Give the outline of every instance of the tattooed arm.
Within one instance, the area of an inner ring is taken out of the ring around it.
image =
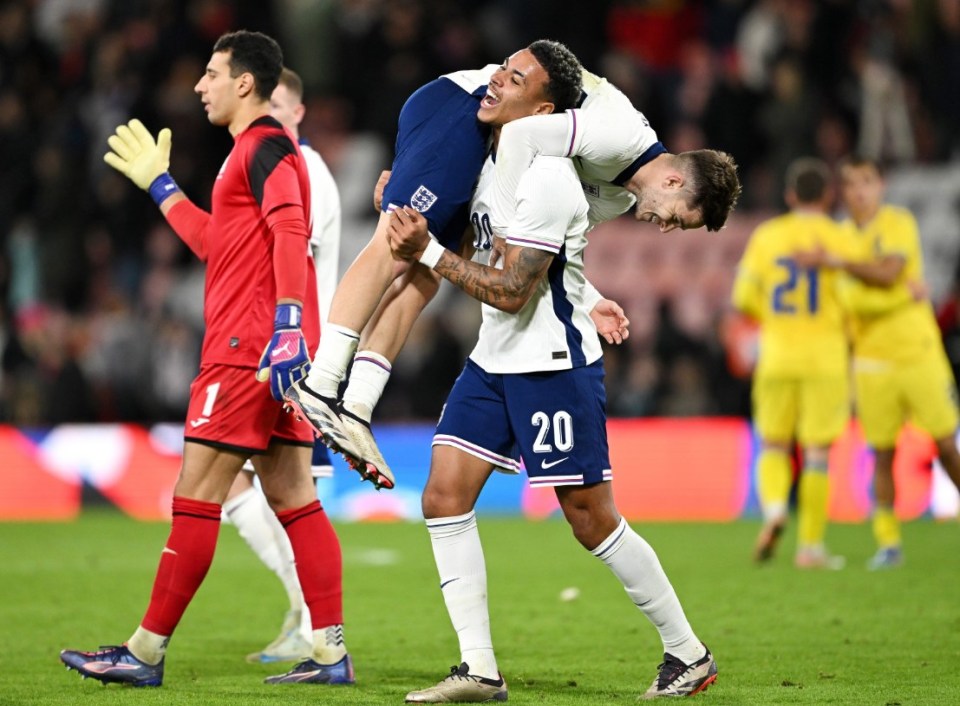
[[[507,245],[503,258],[503,268],[499,269],[465,259],[445,248],[432,269],[471,296],[506,313],[518,313],[530,299],[554,258],[553,253],[531,248]],[[426,221],[421,214],[410,208],[393,210],[387,234],[394,256],[401,259],[418,261],[430,242]]]

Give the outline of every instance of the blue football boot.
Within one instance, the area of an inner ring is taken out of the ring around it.
[[[309,658],[298,663],[287,673],[268,677],[263,680],[268,684],[291,684],[296,683],[329,684],[333,685],[340,684],[346,685],[354,683],[354,671],[350,655],[346,654],[341,660],[334,664],[321,664]]]
[[[126,645],[106,646],[95,652],[68,650],[61,651],[60,658],[67,668],[75,670],[85,678],[90,677],[98,680],[105,684],[112,683],[126,684],[137,687],[150,686],[161,686],[163,680],[164,664],[162,659],[158,665],[150,665],[140,661],[132,654]]]

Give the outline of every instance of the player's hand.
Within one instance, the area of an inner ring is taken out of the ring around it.
[[[417,261],[430,241],[426,219],[414,209],[405,206],[394,210],[391,214],[387,232],[388,241],[393,255],[396,259]]]
[[[108,137],[108,143],[112,151],[105,154],[104,159],[106,163],[126,176],[140,188],[147,192],[158,177],[166,173],[169,168],[172,134],[169,128],[165,128],[160,131],[156,141],[140,121],[133,118],[129,123],[117,127],[115,134]]]
[[[594,323],[598,332],[608,343],[618,345],[622,343],[629,337],[629,322],[621,306],[613,300],[601,299],[590,312],[590,316]]]
[[[906,284],[914,301],[923,301],[928,299],[930,294],[929,287],[923,280],[908,280]]]
[[[505,238],[495,235],[492,240],[490,257],[488,263],[489,267],[495,267],[500,260],[505,257],[506,251],[506,242]]]
[[[821,245],[817,244],[814,248],[807,250],[798,250],[794,251],[792,256],[799,267],[806,268],[838,268],[842,267],[842,262],[838,258],[834,256]]]
[[[261,357],[256,375],[258,382],[270,382],[271,393],[275,400],[282,401],[284,392],[307,375],[310,369],[310,359],[300,326],[302,307],[296,304],[278,304],[275,313],[274,332]]]
[[[383,170],[375,186],[373,197],[373,201],[375,209],[378,213],[382,210],[382,204],[383,194],[386,186],[389,181],[392,172],[389,170]]]

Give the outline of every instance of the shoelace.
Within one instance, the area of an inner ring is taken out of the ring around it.
[[[467,672],[465,663],[460,665],[451,667],[451,673],[443,680],[446,681],[457,680],[457,679],[465,681],[472,681],[476,682],[479,681],[479,677],[471,675]]]
[[[123,645],[101,645],[97,653],[98,656],[106,656],[106,652],[114,652],[110,656],[110,660],[112,664],[116,665],[124,655],[123,654]]]
[[[675,681],[689,669],[689,666],[671,656],[658,666],[659,673],[658,676],[658,688],[662,689]]]

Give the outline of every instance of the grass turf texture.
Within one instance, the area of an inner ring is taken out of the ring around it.
[[[243,656],[273,639],[287,604],[278,581],[261,566],[230,525],[223,528],[213,568],[181,623],[170,649],[163,688],[107,688],[65,670],[57,658],[60,648],[89,649],[126,640],[142,616],[167,526],[139,523],[106,511],[86,513],[78,522],[62,524],[0,524],[0,704],[399,704],[407,691],[435,683],[459,658],[457,643],[443,606],[426,532],[420,524],[339,524],[344,551],[346,638],[357,668],[356,687],[264,686],[261,679],[284,668],[246,664]],[[837,572],[801,572],[792,568],[793,528],[785,534],[779,555],[769,567],[757,568],[749,560],[758,523],[634,525],[656,549],[698,633],[714,650],[720,669],[718,682],[693,702],[707,704],[960,704],[960,593],[960,527],[923,521],[904,525],[907,563],[899,570],[872,574],[863,567],[873,548],[867,526],[835,526],[830,529],[831,549],[848,557],[848,568]],[[481,517],[480,529],[487,555],[493,635],[512,704],[630,704],[650,684],[661,656],[658,636],[606,568],[577,545],[562,521],[539,522]],[[563,603],[559,592],[570,585],[580,588],[579,598]]]

